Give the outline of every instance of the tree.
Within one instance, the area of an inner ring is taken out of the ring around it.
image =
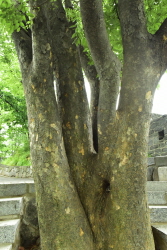
[[[29,18],[29,12],[26,12],[27,2],[21,1],[21,5],[25,4],[24,8],[17,8],[18,20],[14,25],[18,30],[14,32],[13,36],[20,64],[27,105],[30,137],[31,154],[37,199],[42,249],[93,250],[125,249],[132,250],[155,250],[151,229],[147,203],[146,184],[147,139],[153,96],[158,82],[167,67],[167,18],[154,34],[148,33],[145,12],[150,23],[153,14],[149,12],[151,7],[157,13],[158,6],[163,6],[162,13],[167,7],[166,1],[145,1],[145,6],[142,0],[134,0],[102,1],[95,0],[65,1],[29,1],[31,11],[32,25],[26,28],[24,24]],[[94,64],[90,65],[89,57],[84,47],[85,39],[81,36],[81,46],[76,46],[76,32],[79,28],[72,13],[76,13],[79,5],[86,38]],[[107,34],[107,30],[119,32],[119,27],[113,29],[114,21],[120,24],[123,50],[122,63],[117,55],[121,58],[121,45],[117,46],[114,42],[115,32]],[[91,89],[91,107],[89,110],[82,71],[82,67],[90,81]],[[121,81],[121,87],[118,110],[115,109]],[[57,90],[55,97],[54,82]],[[113,39],[113,49],[110,43]],[[22,14],[27,16],[21,19]],[[105,25],[104,14],[107,20]],[[152,26],[157,28],[157,24]],[[18,0],[15,4],[19,4]]]
[[[26,157],[29,156],[28,135],[28,125],[25,100],[23,92],[23,87],[21,81],[21,76],[17,58],[13,44],[9,35],[5,34],[0,30],[1,34],[0,43],[0,66],[1,70],[0,75],[0,112],[1,116],[0,125],[0,158],[5,159],[3,163],[7,164],[18,165],[24,165],[30,164]]]

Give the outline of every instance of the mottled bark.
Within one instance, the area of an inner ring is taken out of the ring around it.
[[[52,41],[48,27],[48,21],[46,15],[47,4],[37,11],[33,24],[32,30],[33,40],[32,39],[33,57],[31,49],[27,50],[27,47],[20,46],[20,42],[18,38],[22,39],[22,33],[14,33],[13,35],[18,54],[24,55],[19,58],[22,71],[23,81],[27,104],[30,136],[31,156],[35,183],[37,195],[37,200],[40,230],[42,249],[87,249],[85,248],[93,249],[93,245],[92,234],[90,226],[77,192],[70,170],[68,161],[66,155],[62,131],[62,126],[58,110],[54,89],[53,81],[54,77],[53,71],[53,56]],[[32,62],[28,59],[32,57]],[[77,151],[82,150],[77,148]]]
[[[97,71],[94,65],[90,65],[90,60],[86,52],[84,52],[84,48],[81,46],[79,46],[79,51],[81,63],[81,65],[87,78],[89,82],[91,92],[90,105],[91,120],[92,124],[93,136],[93,145],[96,152],[98,152],[98,136],[97,123],[97,119],[99,100],[100,82]]]
[[[98,113],[98,128],[99,150],[104,151],[103,145],[108,146],[108,137],[110,133],[110,126],[107,121],[111,122],[115,115],[116,106],[117,98],[119,90],[120,78],[120,70],[121,64],[116,56],[113,52],[110,45],[105,25],[102,6],[102,0],[98,1],[94,0],[91,1],[87,0],[80,1],[82,18],[86,37],[89,45],[90,49],[100,80],[100,91]]]
[[[113,249],[148,249],[153,250],[154,246],[146,202],[146,174],[147,140],[152,101],[155,89],[158,82],[166,65],[162,63],[158,54],[161,46],[157,41],[157,37],[150,35],[147,31],[142,1],[120,1],[118,2],[124,52],[124,59],[119,107],[116,115],[105,117],[107,126],[103,132],[99,130],[102,138],[100,148],[105,150],[102,157],[99,151],[99,157],[103,163],[101,169],[103,174],[101,176],[105,177],[106,183],[110,183],[111,195],[105,197],[103,202],[107,208],[103,208],[103,220],[99,219],[100,228],[103,228],[106,242],[100,246],[103,241],[101,238],[97,246],[98,249],[109,249],[109,247]],[[109,52],[104,58],[102,50],[97,51],[100,46],[101,41],[105,44],[105,48],[108,48],[107,43],[107,37],[103,34],[100,40],[96,34],[96,29],[104,28],[101,8],[98,1],[91,1],[81,0],[81,10],[85,32],[89,43],[90,48],[101,82],[103,81],[103,77],[100,73],[100,68],[97,67],[97,59],[103,65],[105,57],[106,65]],[[98,239],[102,236],[101,232],[95,231],[99,235]],[[106,134],[108,143],[104,143]],[[131,222],[131,218],[135,218],[136,222]],[[97,115],[101,116],[101,110],[99,110]],[[119,68],[115,68],[115,74]],[[110,99],[114,94],[113,90]],[[112,86],[111,79],[109,85]],[[110,117],[115,118],[110,121]],[[97,214],[96,218],[101,218]],[[112,108],[111,103],[108,107]],[[102,88],[100,84],[100,92]],[[102,170],[105,166],[105,170]]]
[[[155,35],[151,35],[147,32],[142,1],[119,0],[118,3],[124,51],[124,59],[119,107],[116,112],[116,103],[120,78],[120,64],[112,50],[107,37],[102,9],[101,1],[95,0],[81,0],[81,10],[85,32],[87,37],[95,67],[89,67],[85,55],[80,50],[80,56],[72,38],[73,31],[67,19],[61,0],[53,2],[47,1],[41,4],[41,1],[37,0],[34,7],[34,1],[29,1],[35,15],[31,32],[24,31],[14,32],[13,36],[21,68],[27,105],[31,148],[31,155],[36,189],[42,249],[75,250],[119,250],[155,250],[152,236],[146,196],[146,158],[148,129],[153,97],[156,86],[167,65],[166,53],[167,47],[165,36],[167,30],[165,21]],[[90,80],[92,80],[92,104],[94,111],[90,112],[86,96],[82,70],[82,66]],[[92,136],[91,113],[93,113],[93,125],[94,137]],[[97,138],[95,147],[97,154],[93,150],[93,139]],[[54,81],[56,81],[57,95],[55,95]],[[66,7],[70,7],[70,1],[65,1]],[[100,82],[94,77],[97,73],[100,78]],[[98,132],[96,127],[98,116]]]

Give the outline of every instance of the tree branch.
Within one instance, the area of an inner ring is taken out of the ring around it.
[[[144,11],[144,5],[143,1],[139,0],[130,1],[128,0],[118,0],[118,4],[121,27],[124,52],[124,64],[123,68],[121,89],[119,106],[119,110],[128,112],[132,112],[137,109],[142,110],[142,114],[143,112],[149,113],[148,109],[149,110],[152,104],[152,99],[159,77],[160,77],[158,65],[159,65],[160,59],[157,54],[159,47],[156,43],[156,39],[152,35],[148,33],[146,25],[147,24]],[[145,96],[148,91],[151,93],[149,105],[147,103]],[[142,109],[138,108],[141,104],[139,103],[144,103]],[[132,96],[129,100],[128,96]],[[142,59],[144,55],[144,60]]]
[[[59,248],[66,249],[67,243],[71,250],[76,243],[75,248],[93,249],[93,238],[89,224],[74,184],[74,180],[67,160],[66,153],[75,152],[74,148],[76,148],[77,156],[85,157],[85,149],[87,145],[88,128],[86,123],[88,114],[83,102],[86,100],[86,93],[84,94],[82,77],[79,58],[76,52],[75,46],[72,46],[72,41],[69,43],[71,36],[69,27],[65,22],[65,14],[59,9],[47,3],[37,10],[32,29],[33,37],[33,59],[32,66],[28,69],[24,69],[24,75],[23,79],[28,111],[31,151],[32,162],[36,187],[41,239],[41,245],[43,249],[55,249]],[[56,65],[56,59],[60,66],[54,71],[58,72],[57,79],[60,79],[62,100],[63,124],[65,128],[62,136],[62,128],[58,111],[53,84],[53,65]],[[80,162],[73,161],[73,155],[70,155],[70,162],[74,162],[73,166],[76,170],[83,167]],[[84,232],[82,239],[78,231],[81,227]],[[66,145],[68,144],[67,140],[69,140],[69,147],[64,148],[64,144],[63,135],[64,135]],[[80,171],[77,178],[84,179]],[[52,233],[46,235],[46,227]],[[56,228],[50,221],[56,221]],[[59,207],[56,213],[52,208]],[[55,4],[62,2],[58,0],[56,0]],[[69,230],[67,225],[73,225]],[[62,239],[66,233],[66,240]],[[37,0],[36,5],[41,2]],[[48,13],[52,15],[46,17]],[[53,61],[54,53],[56,56]],[[31,5],[35,2],[32,0]],[[47,213],[47,217],[43,216]],[[53,43],[56,44],[54,48]]]
[[[112,61],[118,62],[118,60],[116,56],[113,52],[109,41],[108,36],[106,29],[103,12],[102,5],[102,1],[92,0],[93,1],[85,0],[80,0],[81,10],[82,19],[84,27],[85,34],[91,51],[92,56],[96,66],[99,75],[103,77],[103,72],[108,70],[110,63],[114,64],[114,62]]]
[[[76,168],[77,160],[83,168],[83,166],[87,160],[87,156],[91,154],[92,148],[92,142],[90,116],[88,102],[86,94],[80,61],[79,54],[75,44],[74,45],[72,37],[73,31],[70,27],[72,25],[67,21],[65,12],[63,7],[60,1],[55,1],[55,8],[50,8],[48,11],[49,23],[49,27],[52,33],[52,46],[54,57],[54,73],[57,85],[59,99],[58,100],[61,111],[62,124],[65,147],[68,159],[72,172],[76,178],[80,179],[81,175],[78,173],[80,170],[77,165],[77,170]]]
[[[162,24],[159,29],[155,34],[154,36],[156,37],[159,49],[159,53],[161,70],[162,74],[164,73],[167,68],[167,17]]]
[[[103,12],[102,5],[102,1],[96,0],[88,1],[90,0],[80,0],[81,13],[85,34],[88,42],[92,57],[94,61],[98,74],[100,78],[100,95],[99,99],[98,120],[99,144],[101,148],[107,141],[107,135],[110,134],[110,128],[109,124],[115,115],[116,105],[119,88],[121,64],[116,56],[113,52],[109,41],[106,29]]]
[[[27,31],[22,28],[21,29],[19,32],[15,31],[13,32],[12,37],[13,38],[17,53],[20,64],[20,67],[23,75],[27,70],[27,69],[30,65],[32,61],[32,43],[31,32],[32,31],[28,30]]]
[[[82,67],[87,78],[89,82],[91,90],[90,110],[91,114],[92,125],[93,135],[93,140],[94,148],[98,153],[98,141],[97,124],[97,115],[99,99],[99,93],[100,83],[96,69],[94,65],[89,65],[89,62],[90,60],[87,55],[84,51],[84,48],[81,46],[79,46],[80,58]]]
[[[40,75],[41,71],[41,68],[43,68],[47,65],[46,71],[50,70],[50,66],[52,63],[52,56],[50,40],[50,34],[48,28],[48,23],[46,15],[46,9],[48,8],[49,2],[47,1],[42,3],[38,0],[35,3],[41,7],[39,8],[34,10],[34,12],[35,16],[33,20],[32,30],[33,44],[33,69],[34,67],[37,74],[37,70]],[[34,6],[34,1],[32,0],[30,2],[31,9],[33,10]],[[48,62],[48,64],[46,64],[46,59]]]
[[[125,54],[127,49],[129,51],[134,50],[134,41],[139,40],[141,42],[145,40],[148,34],[146,24],[146,20],[144,10],[144,6],[143,1],[139,0],[135,0],[131,1],[127,0],[118,0],[119,15],[121,24],[122,38],[123,40],[124,50]]]

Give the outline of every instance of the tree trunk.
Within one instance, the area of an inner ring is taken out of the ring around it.
[[[161,43],[164,26],[155,36],[148,34],[146,29],[143,8],[140,1],[119,0],[119,8],[124,50],[124,58],[119,107],[116,111],[116,103],[119,89],[121,64],[111,48],[106,31],[102,8],[102,1],[96,0],[80,0],[84,27],[92,55],[95,63],[92,72],[99,75],[99,79],[95,85],[101,88],[93,92],[97,94],[92,99],[93,107],[98,106],[91,116],[86,96],[81,64],[85,67],[85,71],[89,74],[84,55],[79,52],[72,38],[74,31],[70,28],[71,24],[66,18],[66,14],[61,0],[53,2],[36,0],[34,7],[34,1],[29,1],[35,16],[31,30],[14,32],[13,36],[22,72],[28,114],[32,163],[36,190],[42,249],[73,250],[126,250],[155,250],[154,246],[147,203],[146,182],[147,137],[153,96],[157,83],[165,69],[165,58],[160,64],[159,50],[163,54],[166,45]],[[125,15],[132,9],[134,15]],[[71,6],[70,1],[66,1],[66,6]],[[55,81],[57,88],[56,95],[54,88]]]

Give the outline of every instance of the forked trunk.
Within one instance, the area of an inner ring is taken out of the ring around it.
[[[159,45],[162,38],[162,31],[152,37],[146,30],[143,8],[140,1],[118,0],[120,13],[124,52],[124,62],[119,107],[116,111],[116,103],[120,80],[121,64],[111,48],[105,28],[102,5],[102,1],[92,0],[81,0],[81,11],[86,34],[95,65],[92,74],[98,73],[100,81],[92,85],[93,92],[97,95],[92,100],[93,120],[91,125],[91,118],[85,91],[81,65],[86,63],[84,57],[80,62],[78,51],[72,39],[73,31],[70,24],[66,18],[66,14],[61,0],[53,1],[45,1],[41,4],[40,0],[34,1],[30,0],[30,4],[35,16],[31,30],[16,32],[13,35],[21,67],[28,113],[32,163],[35,182],[42,249],[67,250],[155,250],[154,246],[147,203],[146,180],[147,139],[153,95],[159,79],[165,69],[165,63],[160,64],[160,57],[157,51],[161,50],[161,55],[166,47]],[[54,82],[57,86],[57,94],[55,95]],[[70,1],[65,1],[66,5],[71,7]],[[83,66],[88,74],[90,68]],[[98,86],[99,90],[95,91],[94,86]],[[133,15],[127,14],[132,10]]]

